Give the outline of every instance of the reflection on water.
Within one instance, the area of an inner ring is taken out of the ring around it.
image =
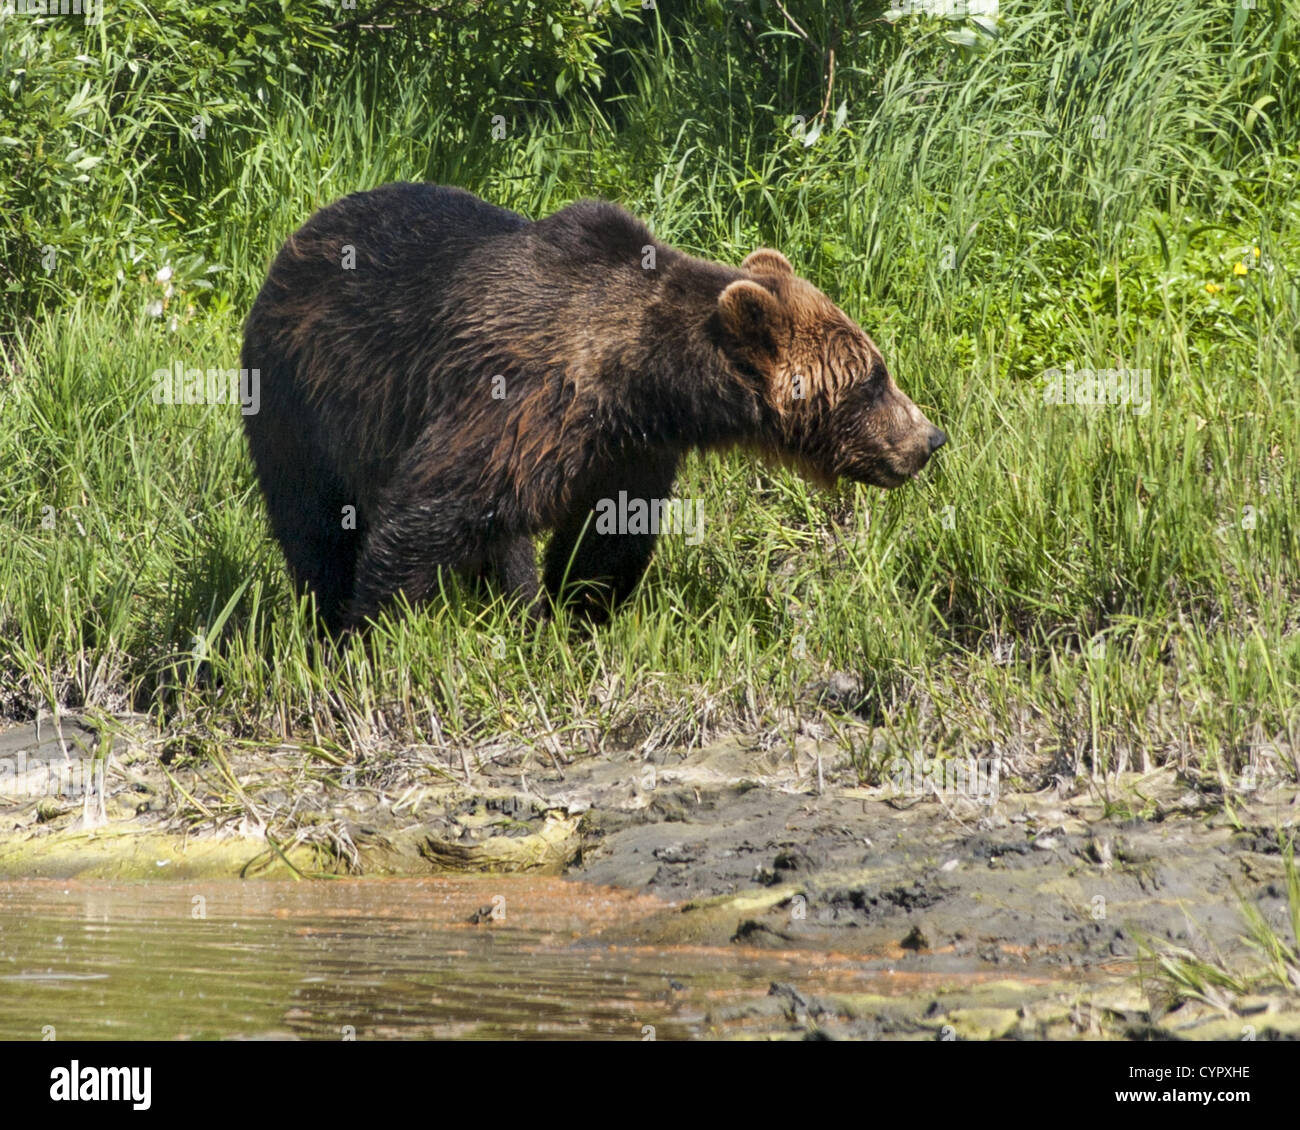
[[[0,1039],[41,1039],[50,1025],[58,1039],[162,1039],[252,1037],[358,1038],[565,1037],[646,1038],[701,1036],[704,1011],[720,1001],[765,995],[771,982],[809,974],[818,959],[779,954],[612,945],[600,935],[663,908],[648,898],[551,879],[194,882],[0,881]]]

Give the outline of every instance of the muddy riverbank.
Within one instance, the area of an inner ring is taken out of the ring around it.
[[[439,927],[492,932],[536,929],[535,915],[513,914],[521,882],[553,882],[577,904],[598,894],[622,909],[595,923],[580,920],[564,943],[661,955],[725,978],[726,968],[767,970],[744,990],[694,998],[675,1034],[945,1038],[1300,1038],[1298,993],[1253,980],[1209,1000],[1174,991],[1153,956],[1181,950],[1245,971],[1257,960],[1243,940],[1243,902],[1289,937],[1283,840],[1294,836],[1300,804],[1295,787],[1278,781],[1224,782],[1165,769],[1026,792],[1003,780],[951,788],[862,787],[853,760],[827,742],[768,745],[733,738],[698,750],[561,758],[508,749],[395,751],[356,765],[320,749],[212,749],[168,743],[138,724],[64,720],[0,732],[0,762],[10,767],[0,792],[0,879],[211,881],[219,878],[341,876],[455,878],[469,893]],[[379,922],[386,891],[400,888],[379,883],[369,905]],[[59,796],[48,786],[61,771],[72,786]],[[79,793],[74,769],[97,787]]]

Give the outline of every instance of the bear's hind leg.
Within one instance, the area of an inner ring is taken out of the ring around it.
[[[488,547],[486,538],[475,532],[475,521],[467,520],[455,502],[436,504],[426,502],[424,492],[411,491],[407,498],[394,488],[369,528],[356,568],[352,595],[347,605],[344,622],[349,629],[360,628],[401,592],[413,606],[427,601],[439,592],[443,571],[472,579],[484,567]],[[430,497],[454,499],[453,492],[429,491]]]
[[[494,582],[503,593],[517,598],[526,605],[531,605],[537,597],[540,587],[533,543],[531,539],[525,536],[500,539],[489,547],[484,560],[483,575]]]
[[[344,608],[351,593],[357,556],[365,534],[364,520],[350,504],[343,487],[305,441],[291,434],[267,437],[250,429],[253,451],[273,533],[280,544],[297,594],[314,593],[320,625],[332,633],[342,626]]]
[[[302,522],[291,532],[287,531],[279,537],[298,593],[309,591],[314,594],[319,622],[330,633],[343,627],[344,611],[351,593],[358,546],[364,535],[364,529],[344,529],[343,502],[316,496],[315,505],[304,505]]]

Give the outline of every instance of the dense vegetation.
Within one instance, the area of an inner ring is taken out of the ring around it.
[[[149,712],[166,731],[219,742],[301,736],[354,753],[396,742],[682,743],[728,727],[780,739],[803,729],[852,743],[869,778],[889,751],[998,754],[1028,776],[1175,760],[1211,771],[1297,774],[1300,763],[1300,339],[1300,10],[1282,0],[1204,5],[1193,0],[1008,0],[998,14],[943,18],[855,0],[693,0],[653,5],[536,0],[356,2],[116,0],[96,19],[0,12],[0,707],[9,718],[68,708]],[[337,649],[316,649],[266,527],[235,407],[155,405],[151,374],[161,367],[236,367],[242,318],[280,241],[320,204],[395,178],[449,182],[534,216],[588,194],[622,201],[684,250],[736,263],[757,245],[777,246],[875,336],[903,386],[953,438],[922,483],[890,494],[853,486],[828,495],[738,455],[693,459],[678,491],[703,500],[703,544],[668,537],[635,603],[610,626],[588,634],[561,620],[532,630],[508,607],[461,593]],[[1124,370],[1129,403],[1103,403],[1077,379],[1087,370]]]

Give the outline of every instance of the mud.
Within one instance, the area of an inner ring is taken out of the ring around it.
[[[49,722],[0,734],[0,760],[25,753],[29,780],[13,771],[0,784],[0,878],[191,878],[199,876],[534,874],[627,891],[659,908],[602,925],[602,945],[791,957],[797,968],[852,968],[852,984],[772,982],[767,993],[717,1005],[703,1027],[712,1034],[996,1038],[1000,1037],[1259,1038],[1300,1036],[1298,993],[1262,989],[1223,1001],[1177,1001],[1163,989],[1148,955],[1172,945],[1244,970],[1254,957],[1243,941],[1243,901],[1289,937],[1282,840],[1294,837],[1300,801],[1295,784],[1276,781],[1237,783],[1165,769],[1025,793],[1002,781],[994,795],[862,786],[851,758],[828,743],[777,744],[765,749],[737,739],[690,751],[600,754],[571,760],[506,748],[391,751],[353,766],[323,750],[210,750],[170,746],[131,720],[105,724],[61,720],[62,741]],[[50,763],[83,753],[103,757],[103,794],[53,798],[30,787]]]

